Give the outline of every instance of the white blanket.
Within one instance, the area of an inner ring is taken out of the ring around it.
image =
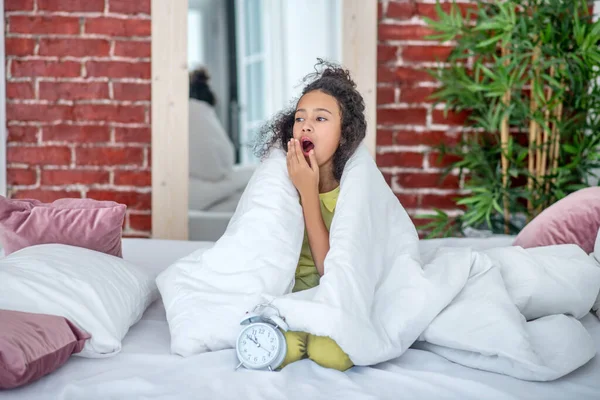
[[[600,289],[600,267],[577,246],[566,245],[526,250],[515,247],[476,252],[466,248],[442,248],[429,260],[421,260],[418,251],[418,235],[408,215],[392,192],[365,148],[361,147],[346,165],[340,185],[340,193],[330,232],[330,250],[325,261],[325,273],[318,287],[298,293],[290,293],[303,235],[303,219],[297,193],[288,177],[284,153],[275,150],[260,166],[250,181],[225,234],[212,248],[195,252],[172,265],[156,279],[165,304],[171,335],[173,352],[185,356],[234,346],[241,317],[257,303],[271,301],[286,318],[291,329],[332,337],[357,365],[372,365],[401,356],[411,346],[419,346],[461,364],[529,380],[551,380],[563,376],[589,361],[596,354],[592,339],[578,320],[590,311]]]

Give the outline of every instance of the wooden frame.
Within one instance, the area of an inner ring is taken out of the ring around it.
[[[188,122],[187,21],[188,0],[152,0],[152,180],[152,238],[188,240]],[[365,100],[368,128],[365,143],[374,157],[376,146],[376,75],[377,43],[377,0],[342,0],[342,62],[351,72]]]

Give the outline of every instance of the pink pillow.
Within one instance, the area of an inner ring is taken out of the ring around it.
[[[91,199],[63,199],[57,200],[52,203],[43,203],[37,200],[8,199],[0,196],[0,241],[6,255],[25,247],[41,244],[63,244],[81,247],[109,254],[118,257],[122,257],[122,249],[121,238],[126,209],[125,205],[109,201],[98,201]]]
[[[519,233],[513,244],[525,248],[562,244],[575,244],[579,246],[588,254],[594,252],[594,245],[600,225],[600,187],[589,187],[574,192],[550,206],[536,217]]]
[[[9,389],[25,385],[38,379],[54,371],[64,364],[72,354],[80,352],[83,348],[85,343],[91,336],[79,329],[64,317],[49,315],[28,313],[16,311],[0,310],[0,374],[0,389]]]

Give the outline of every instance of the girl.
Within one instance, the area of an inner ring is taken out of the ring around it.
[[[324,69],[306,77],[304,81],[314,78],[303,90],[301,97],[294,108],[281,113],[263,129],[259,137],[266,145],[257,153],[262,157],[274,146],[282,147],[287,153],[287,166],[290,178],[298,192],[304,215],[305,235],[295,275],[294,292],[308,289],[317,286],[324,271],[324,261],[329,248],[329,229],[332,221],[339,192],[339,183],[346,163],[365,137],[366,129],[363,100],[348,72],[341,68],[319,60]],[[322,366],[343,371],[353,366],[350,359],[331,338],[312,335],[304,332],[285,332],[288,349],[282,368],[297,360],[308,358]]]

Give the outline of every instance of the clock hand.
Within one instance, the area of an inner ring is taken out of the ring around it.
[[[247,334],[248,335],[246,335],[248,339],[257,345],[257,347],[260,347],[260,345],[257,341],[256,338],[254,338],[251,336]]]

